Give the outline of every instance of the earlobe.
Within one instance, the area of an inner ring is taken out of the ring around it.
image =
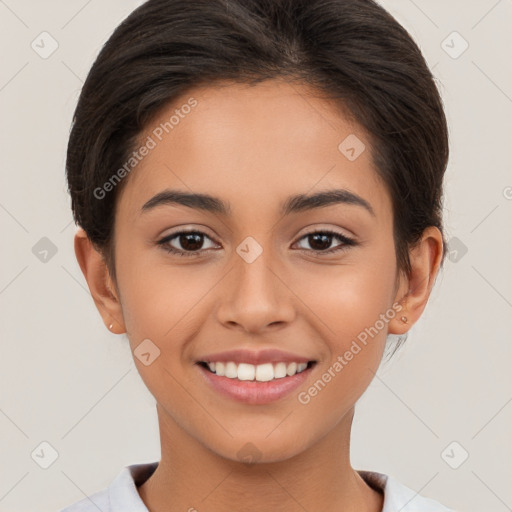
[[[399,287],[395,300],[403,307],[389,324],[388,333],[393,334],[404,334],[416,323],[426,306],[440,267],[444,248],[441,231],[436,227],[430,226],[424,231],[421,239],[410,251],[411,272],[408,277],[403,277],[402,283]]]
[[[107,266],[101,253],[96,250],[83,229],[79,228],[75,234],[74,243],[75,254],[80,267],[88,285],[91,295],[100,314],[105,324],[111,331],[119,334],[126,331],[123,318],[121,304],[116,294]]]

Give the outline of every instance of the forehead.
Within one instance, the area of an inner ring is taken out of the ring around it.
[[[150,139],[152,148],[131,173],[121,195],[120,201],[139,208],[152,196],[167,188],[179,189],[189,192],[205,193],[225,199],[236,208],[235,201],[258,200],[268,202],[270,196],[277,201],[290,195],[309,192],[314,189],[345,188],[365,198],[376,210],[389,208],[389,199],[373,164],[369,138],[361,126],[345,116],[339,103],[319,97],[317,92],[303,85],[276,80],[253,85],[227,83],[220,85],[190,89],[164,108],[148,123],[139,140],[142,145]]]

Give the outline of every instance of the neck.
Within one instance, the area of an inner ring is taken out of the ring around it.
[[[149,512],[175,512],[180,511],[219,512],[235,508],[239,512],[266,512],[270,510],[281,512],[312,510],[355,512],[382,512],[383,495],[368,486],[350,465],[349,454],[350,431],[353,417],[353,409],[321,440],[292,457],[281,461],[246,463],[225,458],[208,449],[176,424],[168,414],[157,406],[159,421],[162,451],[160,463],[151,477],[137,489]]]

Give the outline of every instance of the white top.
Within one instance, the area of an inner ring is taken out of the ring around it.
[[[152,462],[125,466],[107,488],[91,495],[65,508],[61,512],[106,512],[149,512],[137,491],[137,487],[147,480],[156,469],[158,462]],[[358,471],[359,475],[372,487],[380,491],[384,494],[383,512],[455,512],[435,501],[421,496],[414,491],[385,474],[367,471]]]

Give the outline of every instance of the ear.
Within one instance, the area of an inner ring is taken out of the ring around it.
[[[436,227],[430,225],[424,232],[420,241],[410,250],[411,272],[408,277],[402,274],[394,302],[401,304],[402,308],[390,322],[388,332],[392,334],[403,334],[408,331],[421,315],[427,303],[441,264],[443,252],[443,241],[441,231]],[[402,321],[405,316],[407,322]]]
[[[75,255],[86,280],[91,294],[97,308],[105,324],[110,331],[115,333],[120,334],[126,331],[120,301],[106,264],[102,255],[94,247],[83,229],[79,228],[74,237],[74,243]],[[112,324],[112,328],[108,327]]]

